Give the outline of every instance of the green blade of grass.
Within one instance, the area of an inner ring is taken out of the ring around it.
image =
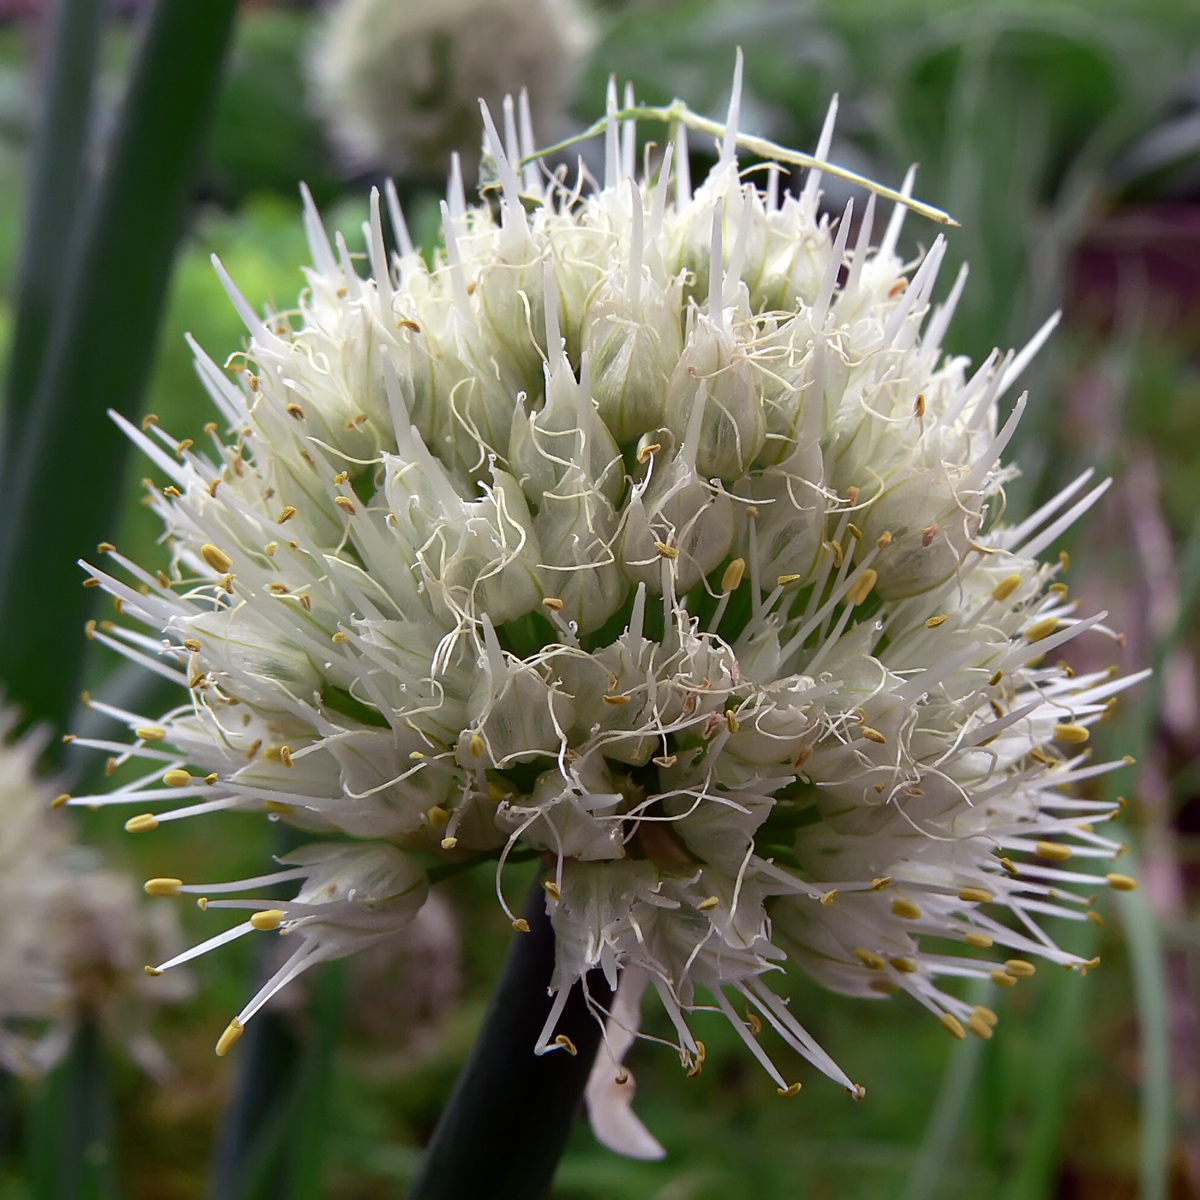
[[[24,434],[8,456],[0,487],[7,509],[0,539],[0,620],[11,633],[0,643],[0,673],[9,695],[31,715],[61,723],[68,715],[82,659],[77,631],[90,609],[73,560],[92,551],[114,524],[124,443],[105,410],[136,415],[151,362],[167,281],[234,20],[237,0],[157,0],[144,32],[102,174],[80,213],[80,234]]]
[[[18,446],[43,364],[47,340],[66,273],[79,197],[84,191],[87,174],[85,159],[104,5],[102,0],[58,0],[52,16],[51,47],[34,146],[16,290],[13,343],[8,369],[0,448]]]

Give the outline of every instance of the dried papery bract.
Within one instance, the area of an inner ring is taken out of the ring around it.
[[[756,1037],[767,1026],[823,1074],[862,1094],[788,1007],[780,967],[791,961],[834,988],[872,998],[905,991],[954,1033],[992,1031],[952,983],[971,976],[1011,983],[1032,971],[1031,958],[1085,968],[1042,929],[1044,917],[1088,920],[1100,861],[1121,850],[1099,830],[1115,806],[1072,797],[1070,786],[1122,765],[1089,761],[1087,732],[1136,676],[1071,676],[1055,652],[1079,635],[1108,636],[1101,615],[1079,618],[1044,551],[1104,492],[1084,475],[1021,525],[1001,524],[1002,455],[1025,403],[1002,425],[997,413],[1029,356],[994,354],[974,369],[940,345],[966,276],[935,303],[942,239],[915,265],[896,254],[913,176],[881,231],[872,191],[859,224],[821,212],[818,169],[792,194],[772,171],[763,190],[738,175],[738,80],[718,164],[693,191],[683,123],[648,180],[635,174],[633,133],[610,91],[603,187],[536,169],[528,132],[483,111],[487,154],[501,186],[494,206],[469,207],[456,187],[443,210],[444,243],[429,265],[410,249],[394,192],[386,197],[400,250],[388,258],[378,194],[366,229],[371,276],[359,276],[340,235],[331,246],[311,203],[305,211],[314,262],[295,318],[261,318],[226,280],[251,339],[228,373],[197,349],[197,366],[229,432],[203,454],[152,425],[128,431],[170,483],[149,493],[173,546],[169,569],[155,576],[109,549],[109,566],[86,568],[148,634],[119,623],[93,635],[189,688],[188,702],[155,721],[123,713],[147,770],[138,781],[79,803],[133,805],[132,830],[220,810],[261,810],[313,833],[366,839],[301,852],[258,879],[181,888],[254,913],[210,944],[264,929],[298,935],[294,958],[230,1027],[224,1050],[263,998],[309,964],[396,936],[425,897],[427,866],[495,856],[497,895],[516,931],[528,926],[508,905],[504,866],[514,851],[544,855],[546,902],[558,942],[553,1005],[536,1051],[571,1052],[555,1025],[570,990],[598,968],[620,989],[601,1062],[616,1070],[637,1024],[633,989],[652,991],[667,1011],[683,1066],[699,1073],[705,1054],[688,1021],[698,1003],[721,1008],[783,1095],[799,1087]],[[656,1145],[626,1110],[603,1116],[605,1142],[646,1154]],[[293,899],[255,897],[304,880]]]

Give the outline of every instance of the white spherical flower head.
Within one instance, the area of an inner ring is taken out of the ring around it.
[[[556,1025],[569,991],[599,969],[619,991],[589,1097],[606,1142],[632,1154],[657,1152],[615,1085],[645,987],[666,1007],[685,1068],[698,1072],[705,1056],[688,1023],[697,1004],[720,1007],[784,1095],[797,1091],[755,1037],[765,1023],[821,1072],[861,1095],[768,981],[790,960],[834,988],[871,997],[905,990],[955,1033],[992,1030],[945,977],[1027,975],[1030,955],[1084,968],[1041,928],[1043,917],[1087,918],[1094,862],[1120,850],[1096,829],[1116,811],[1064,788],[1121,764],[1088,762],[1087,731],[1131,678],[1072,678],[1051,653],[1102,621],[1078,617],[1042,553],[1103,492],[1081,479],[1015,529],[998,522],[1002,453],[1025,403],[1001,426],[997,407],[1046,332],[1019,356],[992,354],[974,371],[940,346],[966,275],[934,306],[942,238],[914,265],[895,251],[909,197],[872,184],[860,221],[821,214],[819,186],[833,113],[814,160],[737,134],[738,81],[718,163],[694,193],[688,180],[685,127],[714,128],[685,109],[621,111],[610,93],[603,187],[539,169],[528,134],[485,117],[487,153],[502,186],[493,206],[470,207],[456,187],[444,207],[444,243],[427,262],[408,244],[394,192],[389,197],[398,249],[388,255],[377,193],[365,231],[371,275],[362,277],[340,236],[332,247],[311,204],[305,210],[314,263],[297,312],[259,317],[226,280],[251,337],[227,374],[197,349],[197,367],[228,429],[205,455],[149,424],[128,431],[170,483],[149,493],[170,535],[171,564],[154,575],[107,548],[114,570],[86,569],[149,634],[111,624],[93,635],[190,689],[188,702],[156,721],[121,713],[149,770],[138,782],[79,802],[135,805],[134,830],[217,810],[260,810],[314,833],[370,840],[294,858],[234,891],[306,880],[293,901],[236,901],[266,910],[212,942],[271,927],[303,934],[294,959],[234,1023],[309,963],[387,936],[410,919],[432,878],[492,855],[504,910],[503,866],[513,852],[545,858],[545,898],[558,943],[553,1006],[536,1051],[573,1050]],[[774,165],[762,191],[737,170],[741,143],[779,161],[815,163],[797,195],[783,191]],[[648,178],[635,172],[634,116],[674,120],[678,137]],[[876,192],[898,202],[876,243]]]
[[[482,96],[498,109],[506,95],[529,88],[528,118],[538,119],[537,134],[557,136],[580,69],[594,39],[592,24],[576,0],[445,0],[433,6],[416,0],[338,0],[318,29],[308,64],[313,102],[326,123],[334,143],[352,168],[381,167],[400,173],[441,174],[452,151],[467,152],[478,147],[478,96]]]

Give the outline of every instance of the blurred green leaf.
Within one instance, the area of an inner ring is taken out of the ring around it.
[[[38,382],[30,422],[4,463],[0,484],[8,508],[0,539],[0,621],[14,633],[0,643],[0,672],[10,696],[32,715],[61,723],[69,712],[82,658],[78,630],[90,607],[73,559],[89,553],[114,524],[124,440],[105,413],[109,407],[135,417],[150,367],[166,285],[236,9],[236,0],[159,0],[150,14],[100,180],[85,202],[78,245],[47,350],[47,370]]]

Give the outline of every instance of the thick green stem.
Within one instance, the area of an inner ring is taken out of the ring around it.
[[[523,913],[531,931],[515,936],[476,1042],[433,1135],[408,1200],[459,1200],[463,1197],[485,1196],[492,1200],[537,1200],[546,1195],[577,1115],[601,1031],[577,984],[557,1026],[569,1038],[577,1053],[559,1051],[537,1058],[532,1049],[550,1010],[549,986],[554,965],[555,943],[541,886],[534,884]],[[590,992],[598,1002],[607,1005],[611,996],[602,975],[595,972],[587,979]]]

